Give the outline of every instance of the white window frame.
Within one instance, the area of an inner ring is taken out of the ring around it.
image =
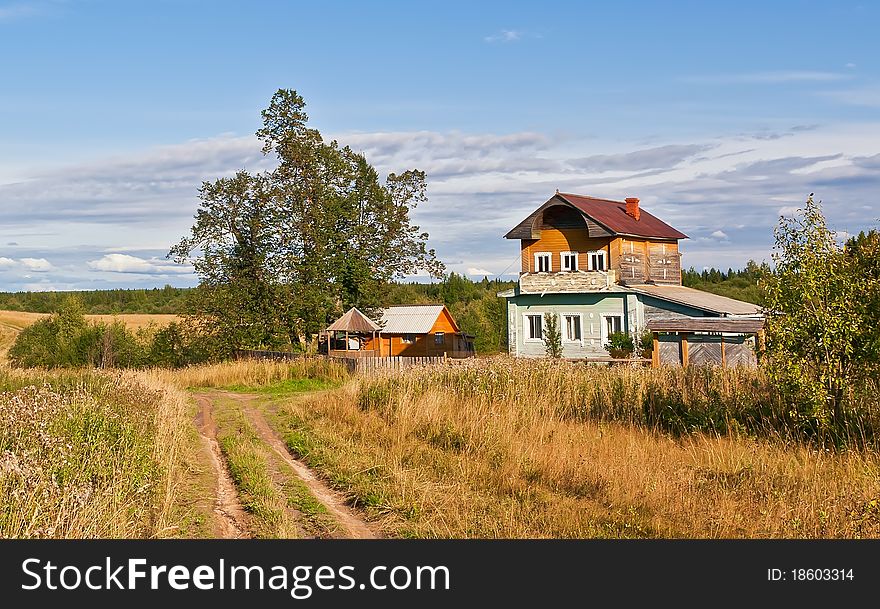
[[[588,258],[588,270],[593,271],[598,271],[596,270],[604,271],[608,271],[608,261],[607,252],[603,249],[601,250],[596,250],[587,252]],[[598,269],[594,268],[593,259],[594,254],[602,257],[602,261],[603,269]]]
[[[445,345],[445,332],[435,332],[434,335],[434,342],[435,346],[441,345]]]
[[[562,271],[575,271],[579,270],[579,253],[574,251],[565,251],[560,253],[560,267]],[[566,257],[573,257],[574,263],[574,268],[566,268]]]
[[[530,343],[543,343],[544,341],[543,337],[545,332],[545,318],[544,313],[528,312],[523,314],[523,341]],[[531,326],[529,320],[529,316],[539,316],[541,319],[541,338],[533,338],[530,336]]]
[[[567,312],[562,312],[560,315],[560,324],[562,331],[562,339],[564,343],[577,344],[583,345],[584,336],[583,315],[582,313]],[[576,339],[571,339],[566,337],[568,327],[566,321],[566,317],[578,317],[578,323],[580,338]]]
[[[535,252],[534,255],[534,272],[552,272],[552,252]],[[547,271],[540,271],[539,266],[538,259],[546,256],[548,263],[548,267]]]
[[[622,313],[603,313],[601,316],[600,334],[601,340],[599,344],[603,346],[608,343],[609,338],[607,318],[616,317],[620,318],[620,331],[623,332],[625,327],[624,322],[624,317]]]

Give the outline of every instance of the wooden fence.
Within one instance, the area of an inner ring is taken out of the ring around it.
[[[365,355],[364,352],[353,352],[358,355],[336,355],[345,351],[331,354],[329,359],[345,365],[350,373],[361,373],[379,369],[403,369],[412,367],[443,363],[453,361],[442,356],[428,356],[406,357],[402,356],[390,357],[381,357]],[[300,353],[265,350],[242,350],[234,350],[234,358],[239,359],[250,359],[294,360],[311,358],[329,358],[323,354],[311,355]]]
[[[321,355],[307,355],[303,353],[265,350],[255,350],[237,349],[232,352],[235,359],[261,359],[284,360],[293,360],[320,357],[325,357]]]
[[[330,357],[334,360],[344,364],[351,373],[363,373],[379,369],[394,369],[399,370],[419,366],[435,364],[441,364],[447,362],[447,358],[440,356],[423,356],[409,357],[397,356],[395,357]]]

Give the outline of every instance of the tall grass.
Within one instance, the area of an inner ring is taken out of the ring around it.
[[[778,438],[793,442],[810,441],[863,446],[875,441],[875,432],[880,426],[880,394],[863,396],[857,408],[850,408],[836,430],[823,428],[820,422],[799,415],[761,371],[745,368],[690,367],[686,368],[596,367],[557,361],[496,358],[490,361],[471,360],[452,366],[423,367],[405,375],[377,374],[365,385],[358,399],[368,407],[372,402],[397,403],[401,395],[411,399],[441,386],[458,396],[481,402],[509,402],[533,404],[546,415],[573,420],[604,420],[643,425],[678,435],[702,431],[721,434],[741,433]]]
[[[411,370],[352,380],[339,390],[287,403],[279,408],[274,421],[292,450],[322,472],[357,503],[383,519],[386,532],[402,536],[443,537],[880,537],[880,457],[875,451],[852,448],[839,452],[801,441],[787,426],[787,414],[759,373],[746,371],[599,369],[556,362],[526,362],[500,358],[496,361]],[[877,405],[867,404],[871,419]]]
[[[155,377],[165,382],[181,388],[194,387],[229,387],[233,386],[258,387],[294,379],[310,379],[326,381],[340,381],[349,377],[345,367],[335,362],[321,358],[303,358],[294,360],[284,361],[249,359],[211,364],[196,365],[178,369],[153,369],[149,372]]]
[[[186,424],[186,396],[138,373],[106,373],[71,371],[61,373],[3,372],[0,385],[6,389],[0,396],[0,537],[126,538],[167,536],[174,531],[170,516],[180,479],[177,460]]]

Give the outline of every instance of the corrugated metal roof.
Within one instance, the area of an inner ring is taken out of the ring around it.
[[[405,333],[422,334],[429,333],[445,305],[409,305],[407,306],[394,306],[384,310],[380,319],[383,333],[401,334]]]
[[[657,319],[648,321],[647,328],[652,331],[683,332],[718,332],[751,334],[757,332],[763,328],[763,319],[744,319],[721,317],[702,317],[700,318],[683,318]]]
[[[721,315],[752,316],[761,316],[762,312],[758,305],[683,286],[651,285],[640,285],[636,286],[627,286],[628,290],[649,295],[654,297]]]
[[[352,307],[342,316],[327,328],[328,331],[343,331],[359,333],[369,333],[381,330],[381,327],[356,308]]]

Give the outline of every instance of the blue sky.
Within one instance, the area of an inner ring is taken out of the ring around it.
[[[556,190],[622,199],[629,196],[692,237],[682,243],[684,266],[741,266],[749,259],[768,259],[778,215],[792,213],[811,191],[822,200],[831,225],[843,235],[876,226],[880,215],[880,46],[875,33],[880,5],[866,2],[740,2],[344,3],[52,0],[0,1],[0,290],[79,289],[193,284],[189,269],[168,264],[163,254],[190,227],[200,181],[267,166],[252,135],[274,90],[292,87],[305,97],[313,126],[363,152],[383,172],[419,167],[428,173],[430,199],[414,214],[450,270],[477,275],[515,272],[519,246],[501,236]]]

